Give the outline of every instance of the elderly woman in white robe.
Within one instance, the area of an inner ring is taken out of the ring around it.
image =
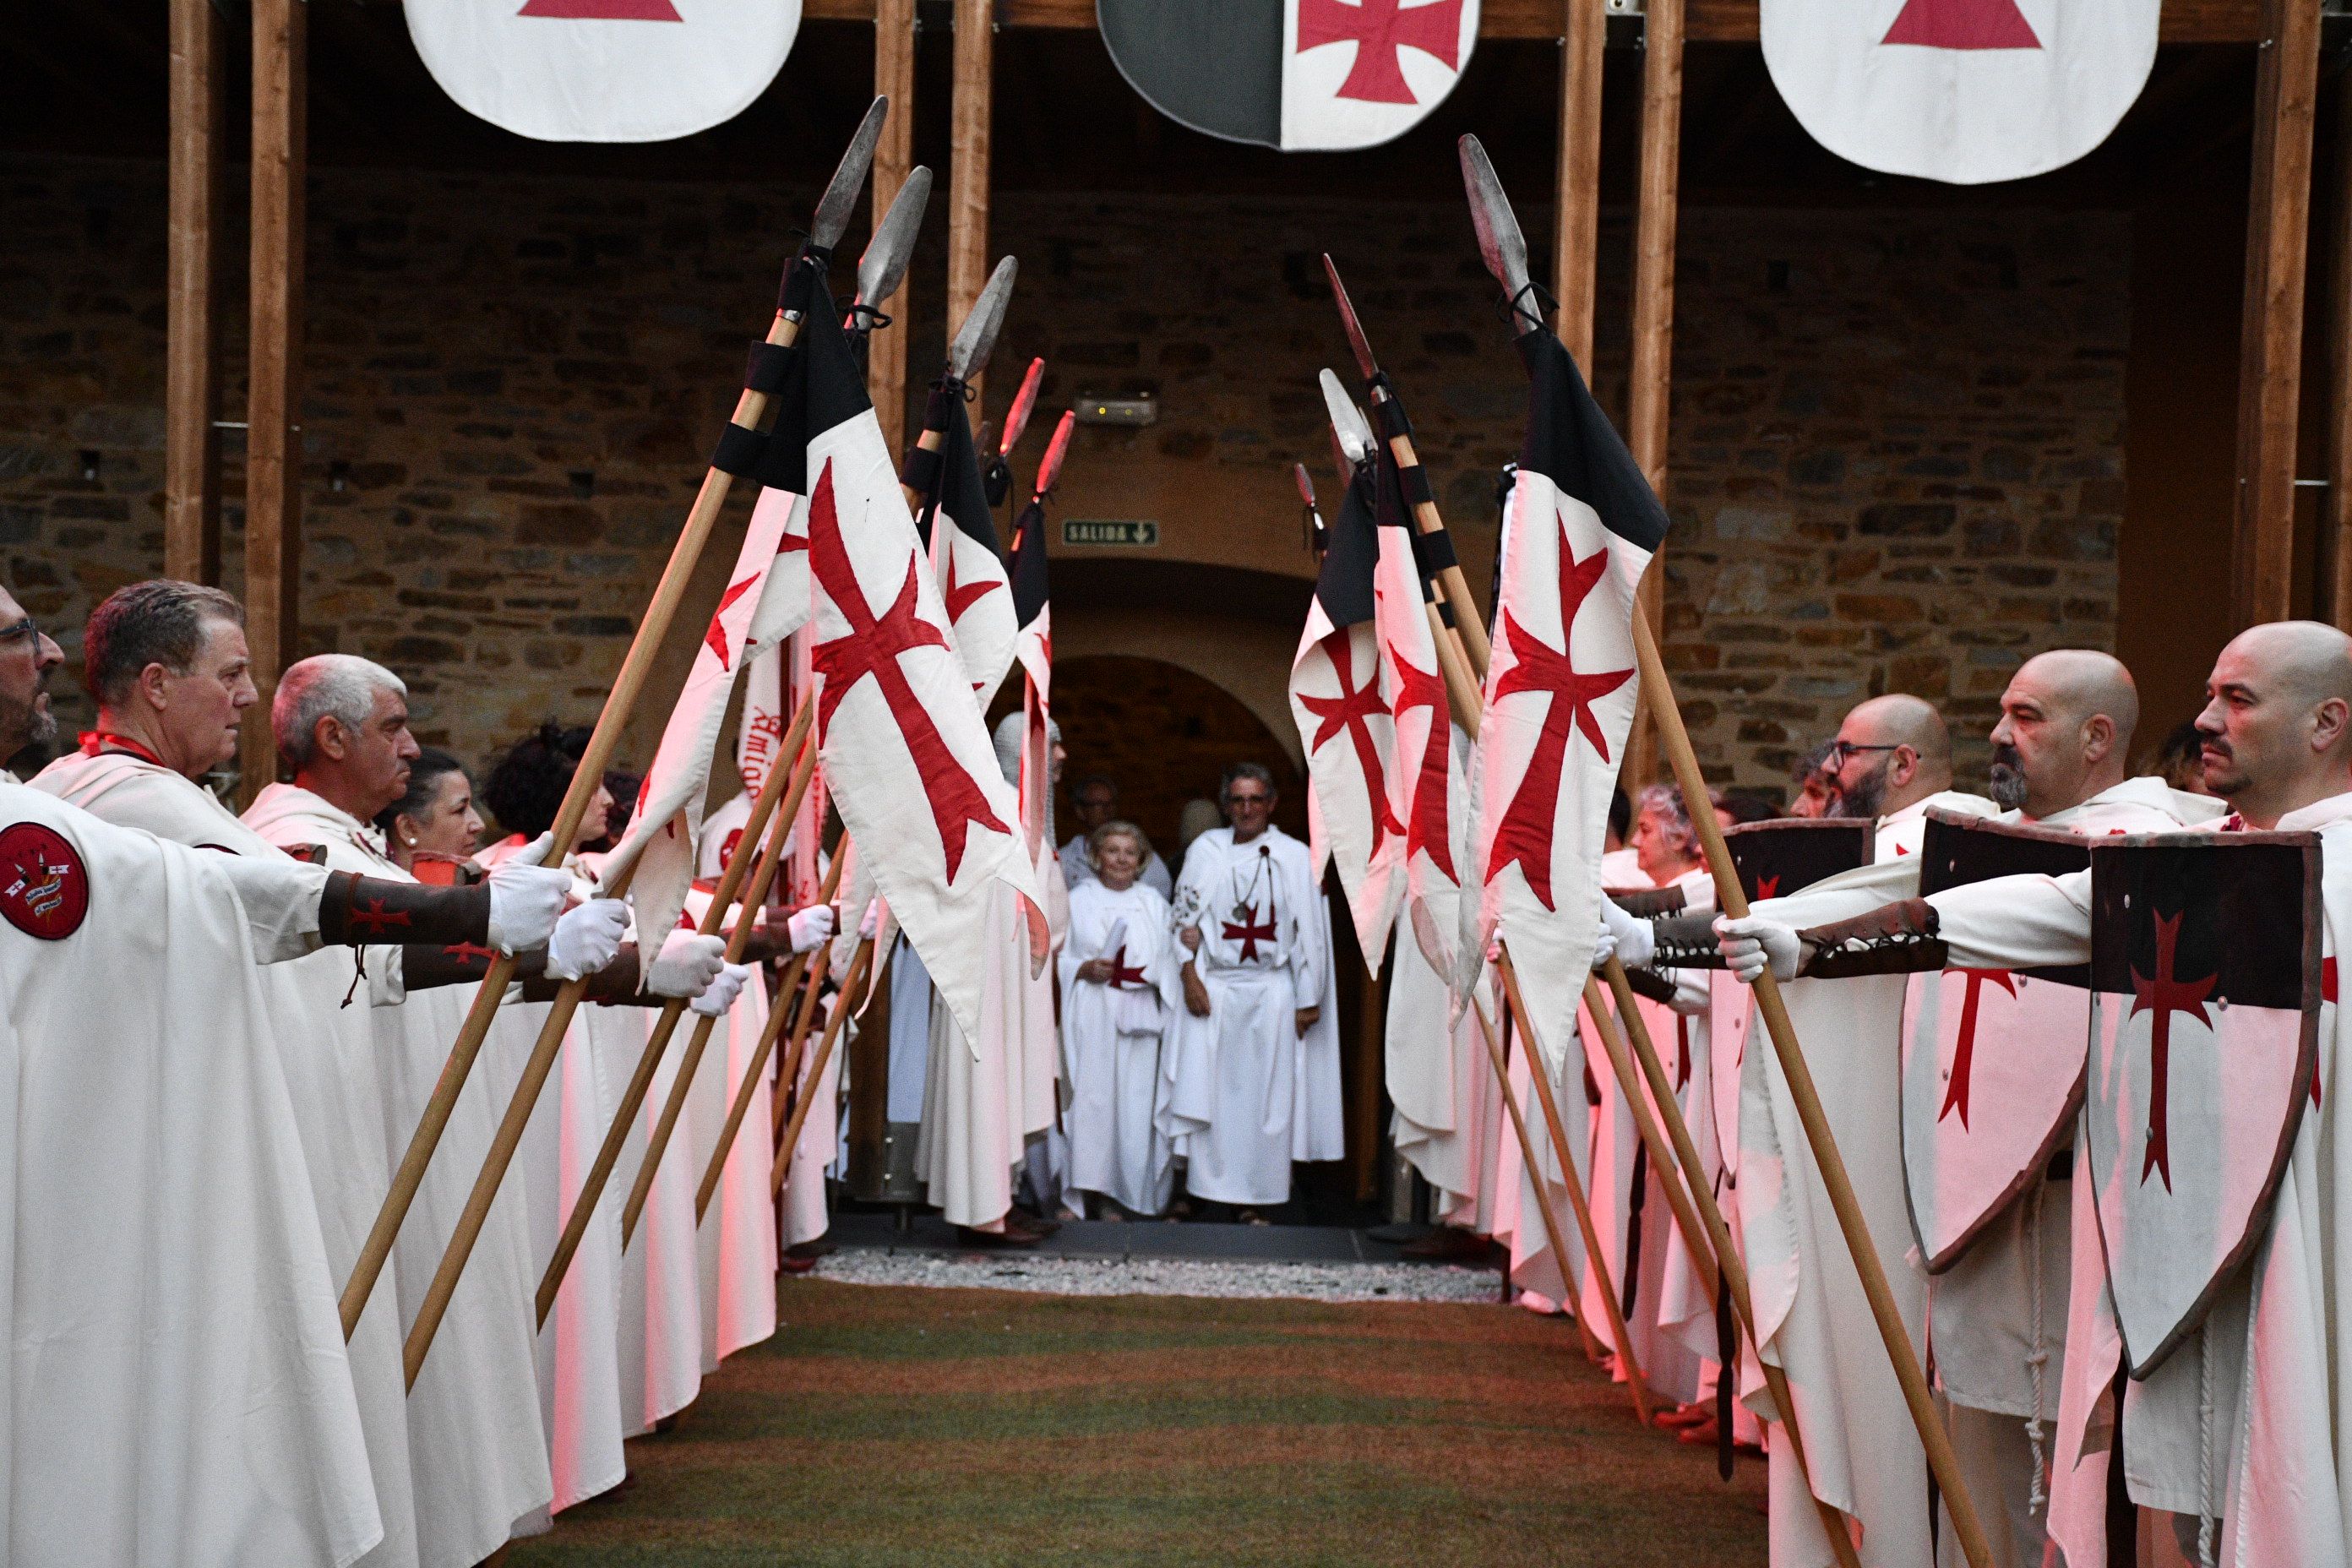
[[[1176,967],[1168,902],[1139,878],[1151,852],[1143,832],[1131,823],[1111,820],[1089,834],[1087,849],[1096,876],[1069,891],[1069,935],[1059,955],[1064,1068],[1071,1091],[1066,1120],[1070,1153],[1069,1185],[1111,1201],[1129,1213],[1157,1215],[1169,1203],[1173,1160],[1166,1130],[1163,1034],[1168,1018],[1162,990]]]

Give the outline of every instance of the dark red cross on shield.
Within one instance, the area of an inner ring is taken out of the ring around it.
[[[1437,0],[1433,4],[1407,7],[1398,0],[1363,0],[1358,5],[1339,0],[1298,0],[1297,52],[1331,44],[1353,41],[1358,47],[1355,59],[1336,97],[1361,101],[1409,105],[1417,103],[1401,68],[1401,50],[1410,46],[1438,59],[1449,69],[1458,69],[1462,0]]]
[[[1223,923],[1223,935],[1225,940],[1241,942],[1242,948],[1239,957],[1242,963],[1255,962],[1258,956],[1257,942],[1262,940],[1271,942],[1277,934],[1271,910],[1262,922],[1253,904],[1248,907],[1244,921],[1238,922],[1229,921]]]
[[[541,18],[583,20],[632,20],[667,22],[683,22],[671,0],[528,0],[517,16]]]
[[[2150,1039],[2152,1068],[2147,1150],[2141,1179],[2144,1185],[2151,1170],[2160,1175],[2168,1192],[2171,1191],[2168,1160],[2168,1121],[2169,1020],[2173,1012],[2190,1014],[2210,1028],[2212,1023],[2202,1004],[2217,984],[2218,973],[2193,982],[2178,979],[2173,969],[2181,915],[2155,918],[2156,954],[2154,976],[2143,977],[2135,968],[2132,973],[2136,998],[2129,1016],[2153,1011]]]
[[[1969,1107],[1973,1053],[1975,1048],[1981,989],[1988,984],[1997,984],[2014,997],[2016,990],[2012,977],[2007,970],[1969,968],[1956,971],[1966,976],[1966,987],[1948,1089],[1937,1121],[1957,1112],[1965,1130],[1969,1125]]]
[[[1885,45],[1908,45],[1962,51],[1994,49],[2040,49],[2042,46],[2014,0],[1908,0],[1882,41]]]

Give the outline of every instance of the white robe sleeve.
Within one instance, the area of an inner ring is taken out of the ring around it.
[[[302,957],[320,949],[320,908],[329,869],[304,862],[226,854],[215,857],[237,891],[258,960],[266,963]]]
[[[1948,968],[2053,967],[2087,963],[2091,955],[2091,872],[2085,870],[2061,876],[2013,876],[1975,883],[1931,895],[1926,900],[1938,911],[1938,933],[1948,945]]]

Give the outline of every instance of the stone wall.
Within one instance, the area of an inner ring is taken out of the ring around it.
[[[2118,214],[1695,211],[1683,220],[1673,458],[1668,648],[1706,763],[1721,776],[1766,786],[1858,696],[1901,689],[1948,700],[1965,742],[1981,737],[1997,690],[2021,653],[2060,643],[2112,646],[2128,303],[2127,223]],[[416,685],[420,731],[477,760],[547,714],[593,715],[693,492],[804,195],[719,185],[560,183],[330,169],[311,182],[302,646],[377,657]],[[1312,372],[1346,362],[1316,257],[1332,249],[1412,408],[1475,580],[1492,559],[1495,473],[1516,448],[1522,384],[1456,207],[1040,196],[1003,194],[996,232],[1025,266],[987,407],[1000,416],[1018,363],[1042,353],[1051,368],[1039,423],[1079,394],[1152,391],[1163,416],[1150,430],[1083,430],[1061,498],[1064,516],[1154,518],[1165,557],[1306,575],[1288,465],[1330,470]],[[18,160],[0,163],[0,560],[20,596],[77,654],[80,619],[105,591],[161,568],[163,174],[159,164]],[[1622,405],[1625,232],[1605,232],[1600,392]],[[917,390],[940,355],[937,235],[919,258],[911,322]],[[228,582],[237,586],[238,441],[230,433]],[[238,417],[242,322],[232,311],[229,418]],[[1172,629],[1164,657],[1202,665]]]

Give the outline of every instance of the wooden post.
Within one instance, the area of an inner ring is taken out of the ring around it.
[[[2338,89],[2337,128],[2334,184],[2336,193],[2330,225],[2330,416],[2326,423],[2328,487],[2322,523],[2321,614],[2341,628],[2352,628],[2352,193],[2346,189],[2352,177],[2352,89]]]
[[[1683,85],[1684,0],[1648,0],[1644,22],[1644,56],[1627,424],[1630,451],[1662,500],[1666,495]],[[1657,767],[1656,703],[1667,700],[1645,683],[1641,689],[1634,725],[1630,732],[1622,776],[1630,791],[1651,783]],[[1643,579],[1639,610],[1656,636],[1663,637],[1664,568],[1654,564]],[[1704,796],[1694,802],[1694,809],[1704,809]]]
[[[1591,375],[1596,309],[1600,161],[1603,73],[1607,17],[1602,0],[1562,0],[1563,26],[1554,286],[1559,302],[1556,332],[1588,381]]]
[[[2306,0],[2264,0],[2265,38],[2260,49],[2242,332],[2237,492],[2233,541],[2232,611],[2239,626],[2293,616],[2294,500],[2313,140],[2320,34],[2319,7]]]
[[[170,149],[167,286],[163,573],[168,577],[217,585],[220,575],[220,353],[219,224],[222,208],[224,118],[222,24],[212,0],[172,0],[170,21]]]
[[[297,646],[300,565],[301,374],[305,230],[307,6],[304,0],[254,0],[249,367],[245,595],[252,672],[259,699],[240,743],[240,795],[247,802],[276,776],[276,740],[267,719],[275,684]]]
[[[990,142],[992,121],[992,55],[993,7],[991,0],[954,0],[953,69],[947,321],[950,333],[968,316],[989,278]],[[982,402],[982,377],[976,374],[970,381],[974,404]]]
[[[893,108],[877,145],[872,172],[874,224],[878,226],[911,170],[917,26],[915,0],[877,0],[875,14],[875,93],[887,97]],[[891,309],[901,325],[898,331],[877,332],[868,336],[868,391],[894,463],[903,458],[908,342],[911,332],[913,280],[904,279]]]

